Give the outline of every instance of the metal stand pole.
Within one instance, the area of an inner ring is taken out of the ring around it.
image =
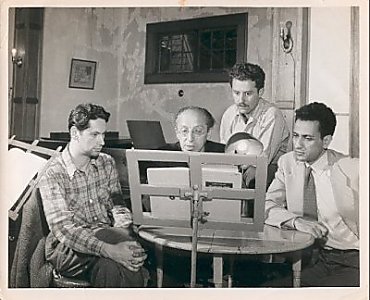
[[[192,201],[193,205],[192,214],[192,241],[191,262],[191,276],[190,287],[193,288],[196,286],[196,276],[197,254],[198,232],[198,224],[200,211],[199,210],[199,198],[200,200],[199,194],[198,187],[196,184],[193,188],[193,197]]]

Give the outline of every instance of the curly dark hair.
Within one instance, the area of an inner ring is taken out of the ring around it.
[[[321,139],[328,135],[333,136],[337,124],[336,117],[334,113],[331,108],[322,103],[315,102],[308,104],[296,110],[295,115],[295,120],[310,121],[319,121],[319,128]]]
[[[176,114],[174,119],[175,123],[176,123],[179,116],[184,112],[190,110],[196,111],[204,115],[206,122],[207,128],[208,130],[214,126],[215,122],[215,120],[211,113],[206,109],[201,107],[195,106],[185,106],[187,107],[182,107]]]
[[[74,109],[70,113],[68,120],[68,130],[70,130],[72,126],[76,126],[79,131],[87,129],[89,126],[89,120],[95,120],[99,118],[104,119],[107,123],[111,114],[108,112],[101,106],[89,103],[85,104],[80,104]]]
[[[265,81],[265,73],[261,67],[255,64],[248,63],[246,62],[241,62],[243,63],[238,63],[233,66],[229,73],[229,80],[231,88],[233,79],[236,79],[242,81],[250,80],[254,82],[257,89],[258,90],[262,89],[264,87]]]

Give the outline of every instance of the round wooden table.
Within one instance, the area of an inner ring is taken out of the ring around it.
[[[302,250],[312,245],[314,241],[312,235],[293,230],[285,230],[267,225],[265,225],[263,232],[233,231],[206,229],[200,230],[198,236],[197,252],[206,253],[213,255],[213,278],[215,287],[222,287],[223,271],[223,255],[270,255],[286,253],[292,253],[293,287],[300,287],[301,259],[301,250]],[[142,226],[139,229],[139,234],[141,238],[155,245],[155,252],[157,263],[157,286],[162,288],[163,280],[163,247],[168,247],[188,251],[192,251],[192,240],[191,242],[192,230],[188,228]],[[232,282],[231,276],[227,285],[231,288]]]

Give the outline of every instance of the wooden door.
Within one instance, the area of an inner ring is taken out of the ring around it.
[[[308,60],[307,62],[308,40],[308,8],[273,8],[273,32],[272,36],[273,42],[272,75],[272,100],[280,109],[286,119],[289,128],[292,133],[294,118],[294,110],[306,104],[307,76]],[[291,30],[292,46],[290,50],[284,48],[280,34],[283,29],[284,33],[287,29],[287,22],[291,22]],[[292,150],[292,135],[291,133],[288,150]]]
[[[11,112],[10,135],[16,135],[17,139],[32,140],[38,137],[41,85],[41,66],[42,44],[43,20],[43,8],[17,8],[15,12],[14,41],[13,48],[17,49],[17,53],[22,59],[22,65],[13,64],[13,75],[12,84],[13,88],[11,100]]]

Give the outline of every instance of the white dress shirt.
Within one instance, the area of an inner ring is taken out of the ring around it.
[[[316,194],[318,210],[318,221],[322,223],[328,230],[327,241],[325,246],[330,248],[341,249],[359,249],[359,239],[350,229],[339,214],[337,209],[331,182],[331,171],[328,162],[327,153],[325,152],[318,160],[311,165],[313,178],[315,183]]]
[[[287,149],[290,133],[281,111],[275,106],[264,99],[260,98],[259,102],[255,109],[247,116],[248,120],[246,124],[243,118],[239,113],[237,106],[234,104],[229,107],[224,113],[221,120],[220,129],[220,140],[222,143],[226,143],[230,136],[235,133],[244,131],[252,135],[262,143],[264,147],[264,153],[268,159],[268,163],[277,163],[278,158],[283,154],[287,152]]]

